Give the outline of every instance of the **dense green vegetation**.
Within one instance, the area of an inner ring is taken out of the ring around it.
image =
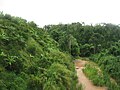
[[[62,24],[54,25],[47,25],[43,28],[39,28],[34,22],[27,22],[27,20],[18,17],[14,17],[10,15],[6,14],[0,13],[0,90],[76,90],[82,88],[76,88],[77,80],[75,69],[73,63],[73,58],[82,57],[87,57],[91,60],[98,64],[101,70],[100,76],[98,72],[99,71],[96,67],[92,67],[92,65],[87,65],[84,71],[93,82],[96,85],[103,86],[107,86],[111,90],[120,90],[120,26],[118,25],[108,24],[104,23],[95,25],[86,25],[83,23]],[[111,78],[117,83],[115,84],[111,82],[110,78]]]
[[[18,17],[14,17],[7,14],[0,13],[0,90],[76,90],[77,79],[73,63],[70,55],[64,53],[60,51],[58,47],[59,45],[56,41],[52,39],[46,31],[41,28],[37,27],[37,25],[33,22],[27,22],[27,21],[23,19]]]
[[[119,90],[119,85],[117,85],[116,81],[115,81],[105,72],[100,70],[100,69],[95,63],[91,62],[90,61],[87,65],[86,63],[85,69],[83,69],[83,71],[88,78],[92,81],[94,85],[99,86],[105,87],[109,90]]]
[[[44,27],[44,28],[51,36],[54,40],[58,42],[60,46],[59,45],[60,50],[66,52],[70,54],[74,57],[80,56],[83,57],[87,57],[91,60],[97,63],[103,71],[104,73],[105,71],[107,75],[108,73],[117,83],[119,87],[120,85],[120,48],[120,26],[118,25],[109,24],[103,23],[99,24],[92,26],[94,25],[86,25],[83,23],[79,23],[80,22],[76,23],[68,24],[50,25]]]

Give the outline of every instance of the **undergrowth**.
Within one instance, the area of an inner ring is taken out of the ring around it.
[[[91,80],[94,85],[99,86],[107,87],[108,89],[109,90],[120,90],[119,87],[115,82],[111,81],[111,79],[109,75],[105,72],[100,70],[100,69],[97,65],[93,63],[88,63],[90,64],[86,64],[85,69],[83,69],[83,71],[87,77]]]

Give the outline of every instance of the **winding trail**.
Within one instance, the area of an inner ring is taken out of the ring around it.
[[[82,84],[83,88],[83,90],[107,90],[107,88],[106,87],[102,87],[94,86],[92,82],[85,76],[82,70],[84,67],[85,69],[84,65],[88,62],[86,61],[80,60],[76,60],[75,63],[77,74],[78,78],[78,82],[80,82],[77,84]]]

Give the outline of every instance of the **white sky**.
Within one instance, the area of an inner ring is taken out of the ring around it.
[[[0,11],[2,11],[5,13],[6,13],[10,14],[14,16],[18,16],[23,18],[29,21],[33,21],[39,25],[40,26],[42,26],[50,24],[66,23],[79,22],[84,22],[88,24],[94,23],[92,24],[105,22],[107,23],[120,24],[120,0],[0,0]]]

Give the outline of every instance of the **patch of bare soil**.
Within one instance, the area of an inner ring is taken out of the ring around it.
[[[107,90],[107,88],[105,87],[100,87],[93,85],[93,84],[85,75],[82,70],[84,67],[84,65],[88,62],[86,61],[80,60],[76,60],[75,63],[77,73],[78,79],[79,84],[82,84],[84,90]]]

